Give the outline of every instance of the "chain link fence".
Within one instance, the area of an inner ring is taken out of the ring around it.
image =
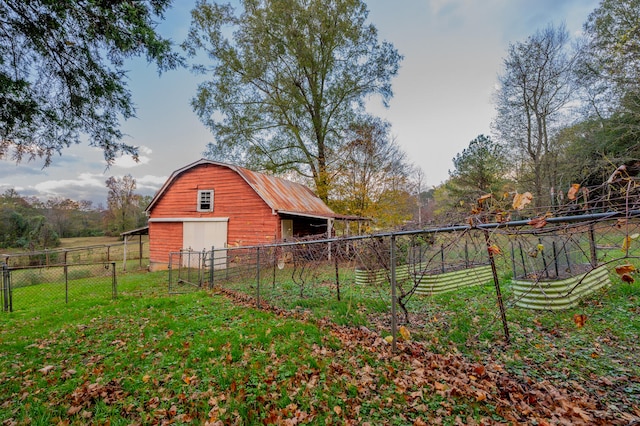
[[[84,299],[115,299],[117,295],[116,262],[103,262],[101,263],[73,264],[65,264],[53,266],[37,266],[33,267],[12,266],[2,263],[2,286],[0,290],[1,304],[4,311],[10,311],[24,309],[34,306],[65,304]]]
[[[33,267],[100,262],[125,262],[140,268],[146,266],[149,255],[148,244],[141,241],[137,242],[92,245],[72,248],[60,248],[0,255],[1,261],[11,267]]]
[[[212,287],[251,296],[258,305],[264,302],[285,309],[322,311],[322,306],[342,308],[345,322],[369,324],[395,336],[399,325],[407,325],[428,337],[436,328],[453,329],[462,343],[502,335],[509,341],[509,326],[520,320],[520,312],[528,310],[550,311],[573,308],[587,300],[604,300],[618,266],[626,265],[634,270],[640,252],[640,212],[633,211],[628,214],[600,213],[572,216],[446,227],[423,230],[414,230],[368,236],[316,240],[305,240],[253,247],[231,247],[198,253],[172,253],[170,291],[179,292]],[[526,328],[525,324],[516,324],[517,329]]]

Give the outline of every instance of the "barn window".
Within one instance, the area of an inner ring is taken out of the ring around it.
[[[198,206],[197,211],[213,211],[213,196],[214,190],[198,190]]]

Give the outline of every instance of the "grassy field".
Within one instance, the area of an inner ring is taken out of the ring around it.
[[[512,343],[505,344],[490,287],[480,286],[457,293],[413,300],[412,317],[394,354],[388,341],[388,304],[380,294],[345,286],[340,302],[326,285],[311,286],[301,298],[296,289],[258,310],[253,299],[236,288],[167,296],[167,273],[129,274],[118,276],[118,299],[81,299],[62,306],[38,305],[0,314],[0,423],[5,424],[384,424],[557,424],[627,424],[640,418],[640,369],[635,351],[640,335],[640,292],[638,284],[623,283],[615,277],[613,286],[572,310],[560,313],[534,312],[510,307],[507,311]],[[573,317],[584,314],[586,322],[579,328]]]
[[[2,253],[7,264],[13,267],[42,266],[46,265],[115,261],[122,267],[122,263],[125,256],[125,248],[124,243],[119,237],[81,237],[77,238],[62,238],[60,247],[32,252],[14,249],[4,249]],[[127,270],[134,268],[140,269],[148,267],[149,249],[148,236],[142,236],[141,241],[138,236],[134,236],[127,242]],[[140,241],[142,242],[142,251],[140,251]]]

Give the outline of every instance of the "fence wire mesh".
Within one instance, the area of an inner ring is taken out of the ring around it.
[[[2,261],[10,267],[30,267],[51,266],[69,264],[75,264],[121,262],[131,263],[131,267],[137,265],[141,268],[149,256],[147,243],[131,241],[127,243],[122,242],[118,243],[95,245],[71,248],[59,248],[0,255]]]
[[[637,292],[637,285],[631,285],[640,250],[640,216],[601,213],[563,218],[546,218],[544,223],[530,220],[406,231],[371,236],[317,240],[306,240],[254,247],[230,247],[196,254],[191,263],[202,267],[199,271],[186,267],[183,252],[175,263],[169,289],[216,288],[253,297],[257,304],[265,303],[285,309],[331,315],[340,322],[377,328],[381,333],[396,336],[396,326],[404,326],[419,338],[438,343],[443,337],[468,346],[483,341],[510,338],[510,329],[520,333],[528,328],[527,323],[534,313],[575,309],[594,317],[607,314],[606,309],[616,309],[606,301],[612,299],[611,290]],[[624,264],[633,269],[623,276],[615,271]]]
[[[59,305],[83,299],[108,299],[117,297],[116,265],[114,261],[103,263],[79,264],[69,264],[53,266],[25,267],[10,267],[5,264],[2,265],[3,273],[2,287],[3,309],[6,311],[24,309],[36,305]]]

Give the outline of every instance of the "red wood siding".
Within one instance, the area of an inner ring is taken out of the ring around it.
[[[182,229],[178,233],[175,227],[164,227],[162,222],[153,222],[153,219],[170,218],[202,218],[229,217],[227,245],[254,245],[272,242],[280,237],[280,228],[278,216],[273,214],[271,209],[235,171],[223,166],[212,164],[201,164],[185,171],[178,176],[157,201],[150,212],[150,247],[151,253],[157,253],[159,260],[161,251],[175,244],[175,235],[179,235],[182,244]],[[198,190],[210,190],[214,189],[214,212],[197,212]],[[167,233],[173,233],[168,241],[161,241],[168,237]]]
[[[183,234],[182,222],[150,222],[149,226],[150,244],[149,248],[150,252],[150,262],[152,265],[159,264],[168,264],[169,260],[169,253],[179,251],[182,247]]]

